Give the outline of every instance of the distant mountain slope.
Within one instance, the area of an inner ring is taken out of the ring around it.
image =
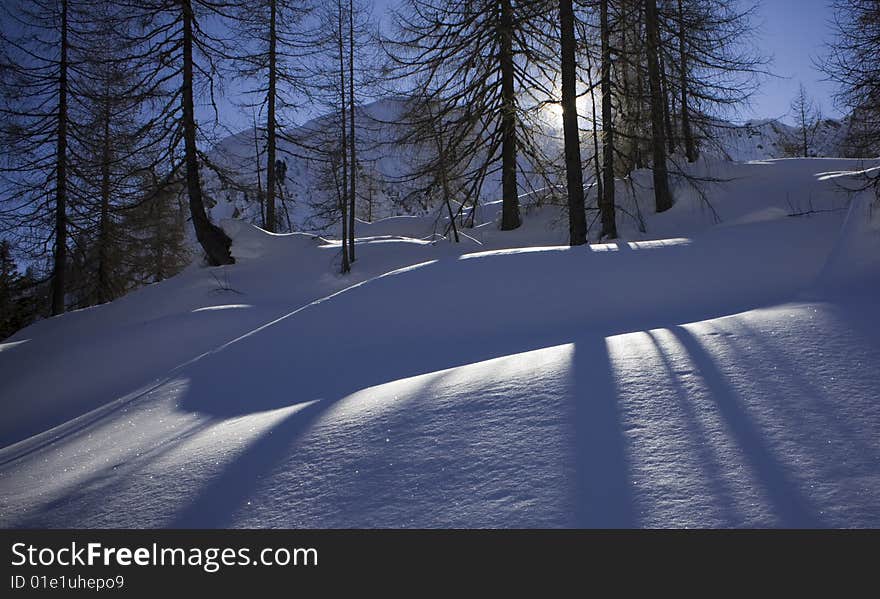
[[[372,220],[401,214],[399,199],[411,190],[413,183],[401,180],[413,168],[418,157],[412,150],[397,143],[403,133],[401,124],[407,107],[405,98],[389,98],[359,107],[356,111],[360,196],[358,218]],[[289,220],[295,230],[322,228],[326,223],[317,205],[324,203],[335,192],[327,154],[334,144],[334,127],[336,115],[325,115],[288,130],[278,138],[277,156],[287,164],[283,195],[288,200],[286,209],[279,203],[279,219],[285,231]],[[259,224],[258,167],[262,185],[265,181],[264,141],[255,139],[254,129],[249,129],[225,138],[208,153],[212,162],[233,174],[234,182],[221,182],[214,173],[206,172],[206,188],[217,204],[211,209],[215,221],[234,216]],[[256,157],[258,143],[262,148],[259,168]]]
[[[437,201],[414,192],[424,187],[424,180],[409,177],[429,149],[398,142],[405,134],[404,122],[408,100],[401,97],[391,97],[358,107],[356,115],[359,165],[357,218],[367,221],[405,215],[426,215],[436,208]],[[278,157],[287,164],[283,195],[288,201],[278,206],[280,230],[326,231],[331,222],[335,190],[325,151],[334,144],[336,115],[327,114],[288,130],[278,140]],[[258,143],[252,128],[223,139],[209,154],[211,161],[234,174],[234,184],[222,182],[212,173],[206,170],[206,187],[215,204],[211,210],[213,219],[218,222],[224,218],[240,218],[257,224],[261,223],[257,181],[258,165],[255,157]],[[703,133],[702,151],[704,155],[740,162],[798,156],[798,129],[774,119],[748,121],[742,125],[718,120]],[[811,157],[845,157],[848,120],[823,119],[811,139],[809,153]],[[547,121],[544,142],[546,151],[553,155],[554,143],[561,158],[562,150],[561,132],[552,123]],[[500,193],[500,178],[495,172],[483,187],[483,201],[497,200]],[[530,185],[540,187],[545,184],[536,176]],[[592,143],[586,143],[584,158],[588,157]],[[261,151],[261,169],[265,169],[265,157]],[[266,174],[260,169],[260,179]]]
[[[403,97],[390,97],[357,107],[356,128],[358,166],[357,219],[373,221],[394,216],[426,215],[439,203],[439,188],[432,199],[422,192],[429,181],[427,176],[417,176],[418,168],[433,155],[434,141],[417,142],[406,138],[411,132],[406,124],[410,101]],[[331,155],[339,134],[336,114],[327,114],[285,131],[278,138],[277,156],[287,164],[283,195],[289,201],[278,206],[280,231],[291,230],[325,232],[334,219],[329,213],[334,209],[337,183],[330,167]],[[259,203],[256,199],[258,190],[265,181],[264,141],[255,139],[255,130],[251,128],[225,138],[208,153],[209,161],[231,174],[234,180],[223,182],[206,168],[205,181],[207,193],[216,203],[211,209],[213,219],[218,222],[224,218],[242,218],[254,223],[261,223]],[[562,147],[561,131],[548,112],[547,119],[538,119],[538,125],[544,129],[536,134],[536,141],[548,156],[561,155]],[[518,160],[524,188],[540,188],[546,184],[544,179],[533,175],[534,170],[522,152]],[[484,201],[500,197],[500,172],[488,172],[482,189]],[[261,184],[257,183],[258,164],[255,158],[259,144],[261,156],[259,169]]]
[[[797,155],[800,142],[798,128],[786,124],[776,119],[750,120],[740,126],[721,121],[711,128],[706,141],[706,151],[734,161],[742,161],[792,157]],[[810,157],[839,157],[845,154],[843,150],[848,127],[846,120],[823,119],[819,124],[814,134],[810,136],[809,151]]]

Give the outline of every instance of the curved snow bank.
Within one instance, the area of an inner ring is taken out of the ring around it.
[[[186,393],[185,407],[201,413],[240,413],[258,405],[275,406],[310,397],[349,391],[357,385],[385,377],[387,363],[400,363],[402,377],[494,356],[506,341],[532,338],[521,349],[534,349],[539,340],[564,343],[568,335],[587,327],[617,333],[668,320],[683,322],[791,298],[818,273],[838,235],[840,212],[793,219],[780,217],[790,204],[828,208],[846,199],[833,181],[819,182],[816,177],[866,168],[863,160],[789,160],[757,165],[698,164],[695,168],[732,181],[706,187],[712,203],[730,227],[715,227],[700,197],[681,197],[674,209],[662,214],[649,213],[650,202],[642,206],[650,235],[689,239],[595,245],[589,248],[543,247],[564,242],[564,227],[558,207],[546,206],[526,212],[523,228],[503,233],[491,222],[469,231],[461,244],[416,241],[432,219],[402,217],[361,225],[358,258],[353,273],[339,277],[339,242],[302,234],[274,235],[238,221],[224,221],[239,263],[221,268],[191,267],[175,278],[146,287],[114,302],[43,321],[25,329],[0,348],[0,391],[5,417],[0,420],[0,445],[19,441],[124,396],[132,397],[204,353],[197,390],[214,378],[227,386],[212,404],[210,394]],[[854,247],[836,262],[847,268],[866,252]],[[339,291],[392,271],[397,272],[337,295]],[[480,206],[487,216],[498,210],[498,202]],[[459,261],[461,252],[488,250]],[[370,368],[384,374],[361,377]],[[407,273],[396,269],[420,264]],[[861,275],[840,271],[843,278]],[[288,392],[279,381],[290,381]]]
[[[434,231],[435,218],[428,216],[394,216],[370,222],[358,221],[355,226],[358,237],[367,236],[388,236],[409,237],[421,239],[431,236]],[[442,229],[438,232],[443,233]]]
[[[205,352],[211,353],[193,367],[217,382],[216,396],[191,394],[183,401],[186,409],[213,414],[242,413],[260,406],[271,408],[333,392],[343,363],[357,363],[358,372],[384,372],[384,360],[399,361],[406,377],[432,370],[437,344],[483,347],[472,339],[545,336],[558,340],[581,327],[601,327],[610,333],[631,330],[665,320],[681,322],[725,314],[790,298],[816,275],[835,238],[827,233],[837,222],[829,217],[758,223],[718,229],[687,241],[623,242],[570,249],[565,247],[488,251],[460,258],[452,243],[433,246],[402,240],[362,245],[354,277],[332,275],[338,247],[303,234],[272,235],[247,224],[225,221],[236,248],[253,257],[226,268],[190,270],[186,275],[146,288],[112,304],[47,322],[44,335],[27,328],[33,341],[0,353],[0,390],[9,416],[0,423],[0,443],[9,444],[52,427],[117,398],[135,393]],[[297,381],[293,392],[282,389],[275,374],[264,379],[256,374],[267,369]],[[393,272],[332,297],[327,296],[369,276]],[[449,367],[465,362],[463,354],[448,361]],[[226,305],[250,305],[249,309],[215,309]],[[420,264],[394,271],[405,260]],[[492,353],[480,349],[475,359]],[[311,306],[316,297],[328,299]],[[366,383],[381,375],[367,375]]]
[[[307,248],[314,247],[318,239],[315,235],[300,233],[276,234],[268,232],[256,226],[237,219],[225,219],[220,222],[223,229],[232,241],[231,252],[236,261],[243,259],[247,260],[272,257],[283,255],[288,259],[292,256],[296,256]]]
[[[791,219],[781,213],[791,204],[825,208],[846,197],[828,194],[835,186],[815,181],[819,173],[855,163],[788,161],[735,167],[745,178],[713,191],[712,201],[729,225],[709,229],[698,197],[684,198],[668,213],[649,215],[649,232],[668,231],[670,238],[579,247],[535,247],[559,232],[549,211],[535,210],[518,232],[499,232],[489,224],[475,232],[484,244],[428,244],[413,239],[413,218],[365,228],[353,274],[337,276],[339,243],[303,235],[272,235],[242,223],[225,223],[240,261],[226,268],[197,268],[104,306],[40,323],[0,347],[1,442],[21,441],[0,450],[0,526],[286,526],[876,526],[880,523],[878,368],[877,275],[875,233],[858,201],[841,230],[841,211]],[[855,297],[829,294],[816,303],[785,303],[813,285],[819,272]]]
[[[518,339],[562,342],[579,331],[594,330],[607,335],[719,316],[791,298],[815,278],[833,242],[825,219],[791,220],[715,230],[710,234],[671,243],[620,243],[590,248],[533,248],[527,251],[505,250],[455,258],[442,258],[381,276],[293,312],[213,352],[184,370],[196,390],[180,401],[182,409],[222,416],[342,395],[383,381],[392,366],[397,379],[490,357],[495,347]]]
[[[232,377],[221,376],[212,387],[209,372],[188,371],[167,382],[145,399],[61,433],[52,446],[34,447],[10,462],[11,447],[0,451],[0,526],[11,527],[487,527],[877,527],[880,523],[880,406],[876,401],[880,352],[876,310],[870,298],[861,304],[793,303],[726,317],[611,336],[586,329],[569,331],[563,343],[509,336],[502,345],[482,336],[449,345],[439,333],[421,347],[404,346],[409,353],[432,352],[436,369],[406,378],[402,351],[361,356],[382,371],[381,381],[335,397],[335,378],[362,378],[360,361],[340,361],[333,371],[311,373],[324,378],[329,391],[319,399],[222,419],[180,410],[178,406],[201,395],[207,404]],[[292,337],[284,350],[290,369],[251,370],[248,363],[236,364],[238,377],[270,379],[295,402],[308,374],[295,366],[309,351]],[[459,359],[462,366],[441,368]]]
[[[839,294],[841,290],[856,286],[871,285],[880,275],[880,216],[873,191],[865,191],[857,194],[852,200],[844,223],[833,247],[817,279],[815,292],[822,294]]]

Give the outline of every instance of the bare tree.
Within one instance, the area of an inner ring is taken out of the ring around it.
[[[577,109],[576,70],[576,45],[573,0],[559,0],[559,19],[561,38],[562,115],[563,121],[569,219],[569,242],[571,246],[584,244],[587,240],[587,230],[583,186],[583,176],[581,160],[579,122]]]
[[[696,149],[690,119],[689,67],[687,46],[689,38],[687,30],[683,0],[677,0],[677,10],[676,17],[679,62],[678,66],[679,80],[681,134],[685,149],[685,154],[688,161],[693,162],[696,158]]]
[[[350,138],[349,142],[350,160],[350,177],[349,222],[348,229],[349,241],[348,246],[350,263],[356,260],[355,249],[356,195],[358,172],[356,134],[355,73],[355,48],[356,44],[355,29],[355,11],[354,0],[348,0],[348,9],[347,13],[348,23],[348,67],[349,93],[348,100],[350,124],[349,130]]]
[[[611,38],[611,25],[609,17],[609,0],[600,0],[601,69],[602,123],[603,147],[603,195],[599,202],[602,225],[600,239],[617,239],[615,208],[615,172],[614,167],[615,141],[614,137],[615,129],[613,113],[611,76],[612,62],[610,36]]]
[[[662,58],[669,71],[678,75],[669,79],[668,101],[676,106],[671,112],[688,161],[696,160],[702,144],[719,116],[724,116],[729,110],[744,104],[756,89],[768,59],[757,51],[753,21],[757,5],[751,2],[732,3],[726,0],[678,0],[659,3],[657,12]]]
[[[191,216],[197,238],[206,253],[210,265],[230,264],[234,262],[230,251],[231,241],[221,228],[213,224],[206,213],[199,171],[199,153],[197,145],[194,100],[194,75],[195,65],[193,53],[194,44],[206,48],[195,39],[201,31],[195,19],[192,0],[180,0],[180,15],[182,23],[182,37],[181,41],[182,55],[181,69],[182,73],[180,93],[182,106],[181,126],[183,130],[186,182]],[[203,74],[211,75],[202,70]]]
[[[66,279],[69,223],[69,109],[72,83],[71,62],[79,61],[84,22],[80,14],[72,11],[69,0],[26,0],[21,2],[4,3],[0,11],[3,16],[1,73],[3,88],[1,113],[0,143],[5,149],[2,168],[3,186],[9,191],[2,212],[2,230],[17,236],[33,256],[42,257],[51,242],[51,314],[65,312]]]
[[[849,153],[853,155],[876,155],[880,150],[880,63],[877,59],[880,48],[880,3],[873,0],[835,0],[834,5],[835,10],[834,25],[836,37],[829,45],[827,55],[820,65],[828,78],[839,85],[840,90],[835,99],[839,106],[850,111],[850,125],[848,137]]]
[[[526,126],[528,108],[552,95],[545,84],[553,78],[540,76],[541,66],[552,61],[558,65],[558,58],[551,59],[546,50],[548,14],[554,6],[545,1],[514,3],[510,0],[454,0],[450,2],[435,0],[408,0],[396,15],[397,33],[386,45],[399,77],[410,96],[433,103],[432,118],[439,119],[446,134],[447,150],[459,160],[468,183],[468,201],[474,206],[488,176],[500,172],[502,203],[501,230],[511,230],[520,226],[519,190],[522,183],[517,175],[525,163],[541,161],[540,145],[534,142],[534,130]],[[422,88],[416,93],[412,85]]]
[[[258,155],[257,194],[261,202],[262,226],[273,233],[278,230],[278,211],[277,196],[280,185],[275,165],[278,161],[278,138],[283,136],[284,114],[295,110],[311,100],[308,70],[303,65],[315,51],[312,42],[315,36],[308,19],[313,10],[308,4],[296,0],[240,0],[232,22],[240,38],[235,53],[239,76],[248,86],[247,95],[252,98],[248,106],[253,112],[258,107],[265,110],[265,125],[261,128],[255,124],[255,140],[258,154],[263,155],[259,142],[265,141],[265,190],[261,181],[263,168]]]
[[[160,96],[164,100],[151,114],[149,126],[154,128],[156,140],[153,147],[162,149],[156,155],[155,164],[165,164],[165,181],[173,181],[183,169],[187,189],[190,217],[197,239],[205,253],[208,264],[215,266],[234,262],[230,252],[231,241],[221,228],[211,222],[206,209],[206,201],[200,175],[201,165],[210,163],[199,149],[200,128],[195,115],[195,98],[199,96],[209,99],[217,117],[215,95],[220,82],[218,62],[229,55],[229,45],[219,35],[203,26],[205,19],[223,23],[230,18],[230,5],[212,0],[180,0],[174,3],[163,0],[141,0],[137,2],[120,2],[129,12],[119,28],[124,43],[135,48],[132,58],[145,67],[137,82],[138,93]]]
[[[669,189],[666,160],[666,150],[664,136],[663,111],[665,104],[665,99],[661,92],[659,63],[660,41],[659,24],[657,18],[656,0],[646,0],[647,62],[650,91],[650,100],[653,162],[652,166],[653,174],[655,202],[656,212],[662,212],[672,207],[672,198]]]
[[[815,138],[816,133],[821,123],[821,112],[812,99],[808,95],[804,85],[800,84],[797,94],[791,104],[791,112],[795,120],[796,126],[797,144],[797,155],[804,157],[809,157],[810,153],[810,148]]]

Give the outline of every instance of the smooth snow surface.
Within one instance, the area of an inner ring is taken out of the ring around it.
[[[521,230],[501,233],[490,219],[501,206],[485,205],[486,220],[460,244],[431,240],[433,218],[400,217],[359,226],[358,259],[350,276],[337,275],[339,242],[301,234],[271,235],[237,221],[225,221],[238,264],[213,269],[192,267],[180,275],[105,305],[36,323],[0,345],[0,444],[0,525],[7,527],[824,527],[880,527],[880,226],[869,196],[842,192],[857,183],[848,173],[877,163],[812,159],[737,164],[699,163],[694,168],[726,177],[706,192],[713,210],[685,184],[676,188],[677,206],[663,215],[652,214],[649,189],[628,199],[645,214],[645,232],[622,220],[626,240],[575,248],[559,246],[562,213],[551,206],[532,209]]]

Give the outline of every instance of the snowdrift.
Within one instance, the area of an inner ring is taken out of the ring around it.
[[[875,307],[880,287],[880,233],[867,196],[842,194],[863,162],[837,160],[790,160],[730,166],[706,200],[679,187],[674,210],[651,215],[647,192],[631,196],[645,215],[646,232],[624,224],[630,240],[573,248],[552,245],[560,212],[552,206],[533,209],[521,231],[500,233],[488,219],[460,245],[431,241],[432,218],[402,218],[362,225],[354,274],[335,275],[339,242],[308,235],[271,235],[242,223],[226,222],[238,264],[214,269],[196,268],[110,304],[37,323],[0,346],[0,391],[6,415],[0,429],[0,526],[360,527],[378,526],[880,526],[880,408],[877,402],[880,326]]]

